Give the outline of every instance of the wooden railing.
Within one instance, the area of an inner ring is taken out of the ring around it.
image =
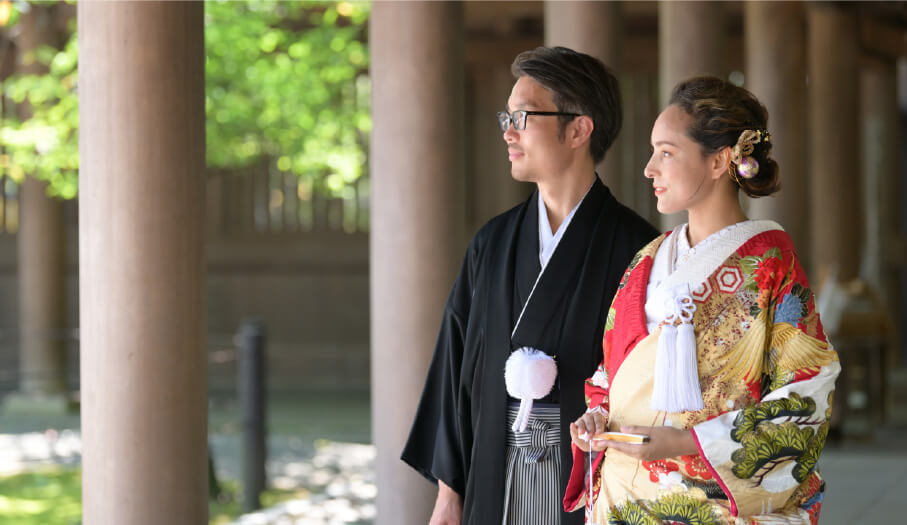
[[[369,230],[369,180],[364,177],[351,186],[344,198],[333,198],[314,188],[311,182],[269,166],[240,170],[209,169],[207,183],[208,232],[216,235],[287,234],[312,232],[351,233],[363,233]],[[9,175],[0,175],[0,235],[16,234],[19,226],[19,185]]]
[[[369,180],[363,177],[350,187],[343,198],[330,197],[308,180],[299,178],[294,174],[280,171],[272,164],[240,170],[208,169],[208,196],[207,200],[209,233],[226,236],[250,234],[275,234],[317,232],[348,233],[368,232],[369,227]]]

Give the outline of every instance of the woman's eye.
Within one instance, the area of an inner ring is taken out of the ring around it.
[[[671,153],[667,151],[662,151],[661,154],[662,157],[665,158],[669,158],[671,155]]]

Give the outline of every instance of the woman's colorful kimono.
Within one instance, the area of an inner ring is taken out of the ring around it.
[[[618,432],[622,425],[669,426],[693,431],[700,453],[649,462],[639,461],[616,450],[599,454],[591,463],[588,455],[574,447],[574,464],[563,505],[570,511],[586,506],[587,524],[720,524],[817,523],[825,483],[815,468],[827,435],[835,380],[840,370],[837,356],[825,338],[809,285],[788,235],[771,221],[746,221],[689,258],[685,265],[703,278],[688,285],[696,305],[694,316],[699,378],[705,409],[668,414],[649,408],[659,327],[649,334],[644,310],[650,274],[657,251],[669,234],[658,237],[636,255],[624,276],[608,314],[603,342],[604,358],[596,374],[585,382],[588,409],[607,412],[610,430]]]

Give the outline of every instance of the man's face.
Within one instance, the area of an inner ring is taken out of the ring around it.
[[[559,136],[560,127],[558,116],[528,115],[524,130],[515,130],[512,125],[502,134],[507,145],[512,177],[518,181],[537,183],[548,178],[555,177],[570,164],[570,148],[564,144],[563,136]],[[554,103],[552,93],[529,76],[522,76],[516,82],[507,103],[507,111],[512,112],[518,110],[555,112],[559,110]]]

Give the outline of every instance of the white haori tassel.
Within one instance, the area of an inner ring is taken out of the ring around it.
[[[528,347],[523,347],[512,352],[505,365],[505,379],[508,395],[521,400],[520,409],[512,427],[513,432],[521,432],[525,431],[534,400],[543,398],[552,390],[557,376],[557,367],[553,358],[539,350]]]
[[[696,307],[689,293],[680,293],[665,301],[665,316],[659,336],[656,357],[653,390],[650,406],[653,410],[668,412],[677,412],[699,410],[703,409],[703,404],[698,375],[697,349],[693,321],[693,313]]]

